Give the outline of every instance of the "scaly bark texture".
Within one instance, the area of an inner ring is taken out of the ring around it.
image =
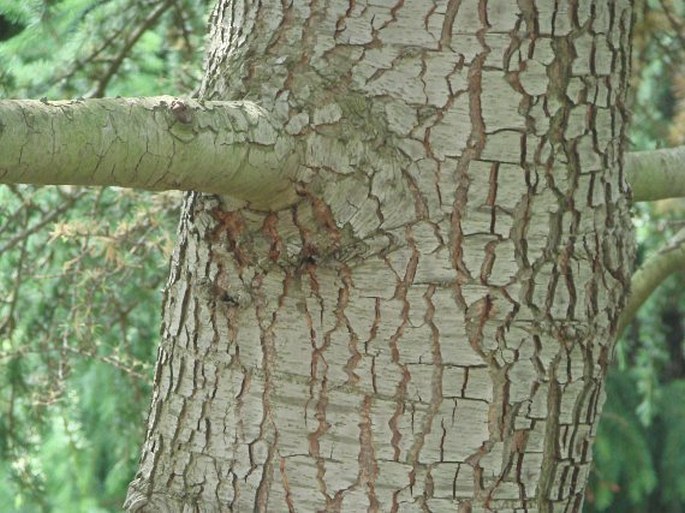
[[[272,1],[220,0],[213,14],[203,98],[255,100],[306,148],[297,177],[298,202],[288,209],[259,212],[227,199],[192,194],[187,198],[169,280],[149,427],[139,471],[129,489],[128,511],[167,512],[580,512],[591,459],[591,447],[602,402],[602,385],[630,272],[633,245],[622,165],[631,14],[630,0],[537,1],[529,0],[356,0]]]

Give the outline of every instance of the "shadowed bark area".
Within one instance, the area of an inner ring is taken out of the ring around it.
[[[163,326],[147,438],[126,507],[135,512],[313,511],[342,512],[580,512],[597,418],[603,402],[602,386],[631,269],[633,244],[622,164],[631,13],[629,0],[560,3],[500,0],[465,2],[306,1],[272,2],[221,0],[212,15],[206,77],[201,94],[207,100],[254,99],[268,114],[285,118],[284,129],[305,147],[295,186],[299,200],[287,208],[261,213],[229,199],[192,194],[187,197],[167,288]]]

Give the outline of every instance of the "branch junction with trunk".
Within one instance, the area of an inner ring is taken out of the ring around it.
[[[299,151],[293,138],[256,103],[245,101],[201,101],[161,96],[142,98],[114,98],[65,101],[27,100],[1,100],[0,108],[0,183],[11,184],[115,186],[157,191],[166,190],[192,190],[242,199],[259,208],[276,209],[291,203],[295,197],[293,185],[299,163]],[[631,188],[633,201],[638,202],[685,196],[685,147],[626,153],[625,160],[627,180]]]
[[[296,139],[283,130],[257,103],[243,101],[201,101],[164,96],[141,98],[116,98],[63,101],[31,100],[0,100],[0,183],[13,184],[24,183],[48,185],[115,186],[157,191],[166,190],[190,190],[228,196],[245,201],[253,208],[269,210],[285,207],[297,198],[294,185],[300,160]],[[665,149],[625,153],[625,169],[634,202],[652,201],[685,196],[685,146]],[[621,319],[620,334],[652,291],[671,274],[680,270],[685,263],[685,239],[680,232],[634,275],[631,285],[632,292]]]

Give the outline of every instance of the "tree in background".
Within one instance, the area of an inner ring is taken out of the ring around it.
[[[62,226],[58,226],[58,230],[53,231],[53,235],[57,236],[64,235],[68,236],[73,234],[74,232],[69,230],[73,230],[73,226],[67,225]],[[101,87],[95,86],[97,87],[89,89],[95,92],[95,94],[101,94],[105,89]],[[100,71],[98,74],[99,77],[106,77],[109,73]],[[111,247],[105,251],[105,255],[109,251],[116,251],[117,247]],[[117,246],[116,242],[114,242],[109,245],[112,246]],[[117,59],[114,59],[112,61],[116,63]],[[108,92],[111,96],[111,91],[108,90]],[[148,15],[146,19],[151,18]],[[67,350],[63,350],[62,353]],[[117,361],[115,359],[111,361]],[[23,374],[21,371],[19,374]],[[119,61],[119,66],[121,63]],[[106,89],[106,84],[105,87]]]

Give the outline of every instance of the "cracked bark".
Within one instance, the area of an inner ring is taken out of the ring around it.
[[[602,394],[602,386],[630,273],[633,246],[622,164],[631,13],[629,0],[545,3],[520,0],[413,2],[358,1],[268,2],[220,0],[212,16],[206,76],[201,95],[208,100],[250,99],[284,123],[284,130],[305,148],[295,186],[299,199],[287,208],[263,213],[233,200],[192,193],[187,197],[167,288],[163,326],[147,438],[126,505],[129,511],[536,512],[580,512]]]

